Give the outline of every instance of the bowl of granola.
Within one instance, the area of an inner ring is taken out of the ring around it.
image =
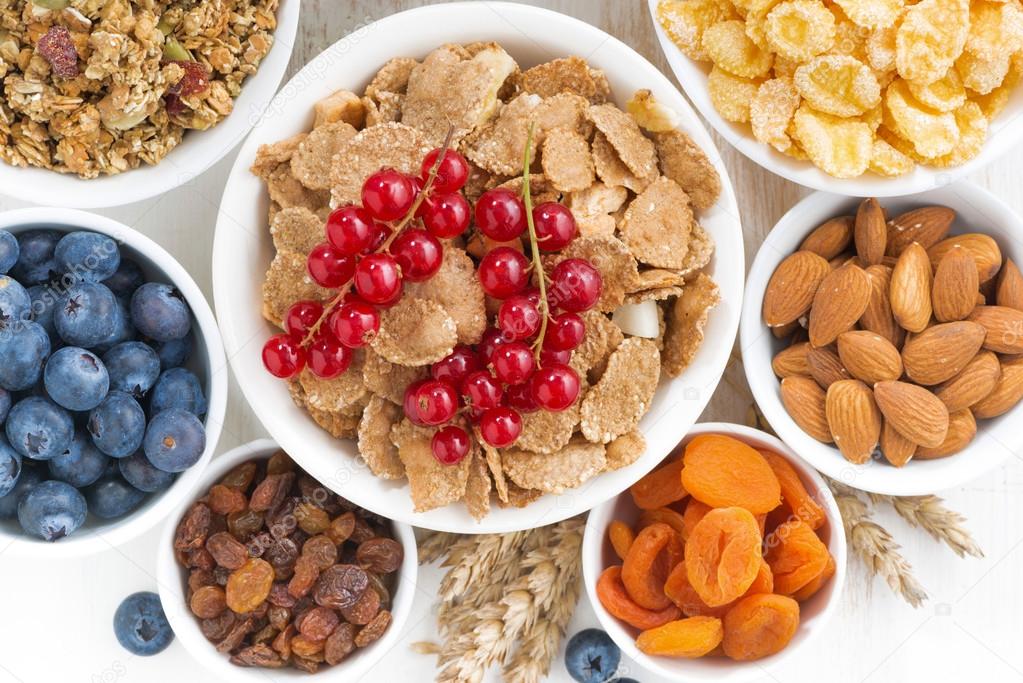
[[[364,29],[374,40],[343,39],[298,74],[244,146],[225,192],[214,252],[214,292],[234,371],[259,420],[304,468],[358,505],[419,526],[460,532],[504,532],[570,517],[621,491],[667,454],[702,410],[719,379],[734,339],[743,272],[740,224],[731,187],[713,143],[677,90],[635,51],[593,27],[553,12],[519,5],[462,3],[423,8],[388,17]],[[552,29],[530,39],[521,27],[540,24]]]
[[[299,0],[231,0],[213,5],[182,0],[162,0],[152,3],[129,0],[111,3],[59,0],[15,0],[0,10],[0,72],[5,95],[0,120],[0,187],[4,194],[36,203],[81,208],[116,206],[162,194],[196,177],[233,149],[260,117],[283,78],[295,40],[300,6]]]

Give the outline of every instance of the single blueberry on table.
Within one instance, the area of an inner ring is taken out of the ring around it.
[[[54,248],[54,258],[61,273],[73,276],[75,281],[100,282],[114,275],[120,263],[120,252],[117,243],[108,236],[88,231],[76,231],[65,234]]]
[[[44,362],[51,352],[51,341],[45,330],[36,323],[30,321],[18,323],[8,328],[0,328],[0,387],[9,391],[24,391],[34,386],[39,380],[42,373]]]
[[[0,328],[12,328],[31,318],[31,299],[26,289],[15,279],[6,275],[0,275]]]
[[[60,296],[56,291],[47,285],[34,285],[27,290],[30,298],[30,308],[31,320],[37,323],[51,336],[56,336],[56,331],[53,318]]]
[[[86,518],[87,506],[85,499],[76,488],[64,482],[51,480],[42,482],[25,494],[18,504],[18,519],[24,531],[30,535],[49,541],[55,541],[71,534],[83,524]]]
[[[607,633],[598,629],[584,629],[573,636],[566,645],[565,664],[569,674],[574,680],[583,683],[604,683],[613,675],[619,666],[621,655],[620,650]]]
[[[116,460],[120,473],[128,483],[137,489],[149,493],[160,491],[168,488],[175,479],[175,475],[158,469],[152,465],[146,457],[143,451],[139,451],[132,455]]]
[[[0,497],[8,495],[16,486],[22,471],[22,456],[12,448],[5,438],[0,437]]]
[[[79,488],[90,485],[100,479],[104,474],[111,459],[103,453],[93,444],[89,435],[80,429],[75,434],[71,444],[67,450],[47,462],[51,478],[65,482]]]
[[[17,240],[13,234],[6,230],[0,230],[0,273],[8,273],[18,260],[20,253],[20,247]]]
[[[36,460],[48,460],[61,454],[70,447],[74,434],[74,425],[71,415],[65,410],[47,398],[31,396],[21,400],[12,407],[6,422],[6,434],[11,446],[23,456]]]
[[[57,332],[68,344],[88,348],[98,345],[110,337],[115,329],[116,299],[110,290],[100,283],[83,282],[69,288],[58,304],[54,312],[54,321]]]
[[[164,612],[157,594],[150,592],[139,592],[128,596],[118,607],[113,618],[113,627],[118,641],[127,650],[133,654],[143,656],[150,656],[158,653],[165,649],[173,639],[174,634]]]
[[[56,351],[46,362],[44,373],[44,386],[49,397],[60,406],[73,411],[87,411],[97,406],[107,394],[111,383],[107,367],[101,359],[88,350],[73,346],[67,346]]]
[[[138,450],[142,443],[146,427],[145,414],[138,402],[130,395],[123,392],[111,391],[98,406],[90,412],[87,427],[94,443],[101,451],[114,458],[126,457]]]
[[[161,369],[165,370],[182,366],[188,360],[191,355],[193,343],[191,335],[187,335],[183,338],[166,342],[156,342],[155,348],[160,359],[161,365]]]
[[[206,440],[204,426],[195,415],[184,410],[173,408],[156,414],[146,429],[144,447],[146,456],[154,466],[166,472],[181,472],[195,464],[201,457],[205,449]]]
[[[138,400],[147,394],[160,376],[160,363],[158,355],[149,345],[135,340],[118,344],[103,355],[103,361],[110,375],[110,389],[128,393]]]
[[[109,277],[103,280],[103,284],[107,286],[118,297],[130,297],[138,287],[144,284],[144,275],[138,264],[134,261],[126,258],[122,258],[118,267],[114,273]]]
[[[0,519],[15,519],[17,515],[18,505],[21,499],[44,479],[43,475],[39,468],[31,466],[31,461],[24,461],[21,473],[13,489],[4,496],[0,497]]]
[[[84,488],[84,493],[90,513],[102,519],[116,519],[124,516],[137,508],[145,498],[146,494],[132,486],[120,476],[102,478],[96,482]]]
[[[54,251],[63,234],[52,230],[30,230],[18,234],[19,252],[19,257],[15,265],[11,270],[11,275],[25,285],[34,285],[43,284],[59,277],[57,264],[54,257]]]
[[[133,295],[131,301],[131,316],[133,324],[141,334],[155,341],[164,342],[185,337],[191,329],[191,317],[190,310],[180,291],[170,285],[159,283],[145,283]]]
[[[154,415],[172,408],[179,408],[200,417],[206,414],[207,404],[201,384],[194,374],[185,368],[171,368],[161,374],[151,393],[150,400],[150,415]]]

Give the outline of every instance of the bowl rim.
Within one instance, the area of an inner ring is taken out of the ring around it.
[[[240,682],[308,679],[308,674],[294,669],[266,670],[243,667],[231,664],[228,655],[219,653],[200,631],[197,618],[188,610],[182,590],[186,576],[184,569],[177,564],[172,548],[178,522],[203,488],[213,483],[235,466],[252,459],[265,459],[281,448],[274,440],[263,438],[240,445],[214,459],[190,497],[180,501],[167,517],[160,535],[157,556],[156,577],[161,604],[175,634],[188,654],[218,679]],[[398,582],[393,595],[392,620],[383,636],[369,647],[359,650],[360,657],[345,660],[340,664],[317,672],[317,677],[326,680],[353,680],[373,668],[398,642],[411,613],[418,585],[418,549],[413,527],[390,519],[404,552]]]
[[[758,141],[740,124],[725,121],[713,105],[705,88],[706,74],[698,62],[689,58],[672,42],[657,19],[658,0],[648,0],[650,16],[663,53],[677,81],[681,84],[688,98],[716,132],[745,157],[769,172],[805,187],[817,190],[855,196],[896,197],[918,193],[976,172],[996,161],[1023,141],[1023,127],[1004,111],[992,121],[987,139],[980,153],[972,159],[959,166],[944,168],[916,165],[909,175],[887,178],[867,171],[858,178],[846,179],[833,177],[807,161],[793,159]],[[1012,100],[1023,100],[1023,89],[1017,88]],[[999,136],[999,144],[993,144],[994,137]]]
[[[83,529],[82,535],[73,534],[55,543],[48,543],[20,534],[11,534],[0,528],[0,543],[10,542],[4,552],[16,557],[34,557],[47,558],[88,556],[125,544],[161,523],[177,499],[190,495],[216,449],[222,430],[226,411],[228,388],[227,364],[220,332],[209,304],[198,286],[182,265],[167,251],[155,241],[132,228],[111,218],[79,210],[50,207],[33,207],[0,212],[0,228],[17,232],[39,226],[71,230],[90,230],[107,235],[143,256],[183,293],[205,342],[203,351],[209,374],[207,413],[204,422],[206,429],[206,448],[199,461],[178,476],[174,483],[140,510],[109,523],[109,529]]]
[[[381,36],[413,21],[433,21],[449,23],[446,19],[455,15],[464,26],[467,16],[479,17],[481,12],[528,24],[544,24],[574,31],[571,39],[551,30],[551,42],[593,43],[642,70],[643,87],[672,94],[673,105],[684,117],[683,128],[692,134],[722,177],[722,193],[712,212],[727,229],[727,243],[718,243],[715,280],[725,294],[711,318],[719,317],[723,337],[731,334],[739,302],[744,269],[741,223],[731,182],[718,150],[705,127],[676,87],[656,67],[630,47],[592,25],[551,10],[514,3],[488,3],[458,2],[420,7],[389,16],[359,30],[379,41]],[[312,461],[302,457],[301,443],[293,427],[283,428],[279,403],[270,404],[249,375],[254,368],[248,368],[242,351],[251,341],[247,320],[232,315],[230,307],[237,304],[236,288],[223,262],[238,258],[234,249],[242,238],[228,233],[252,233],[228,215],[240,196],[252,201],[248,191],[235,189],[248,173],[251,161],[266,129],[274,123],[269,116],[255,127],[236,159],[222,201],[213,258],[214,296],[232,367],[250,407],[268,429],[306,469],[368,509],[381,505],[376,497],[359,494],[356,487],[338,488],[336,471],[320,472]],[[524,509],[493,509],[482,522],[475,522],[463,509],[449,514],[450,506],[422,513],[391,509],[389,515],[420,527],[459,533],[499,533],[522,529],[540,523],[548,524],[584,511],[621,491],[655,464],[653,456],[620,471],[600,475],[604,477],[627,476],[629,481],[616,482],[613,490],[595,492],[593,487],[566,492],[585,494],[585,503],[549,494],[550,503],[535,502]],[[324,50],[286,84],[268,112],[283,108],[295,99],[295,83],[304,87],[309,78],[323,81],[325,70],[336,69],[342,58],[335,53],[350,55],[359,33],[354,33]],[[734,341],[704,344],[697,361],[712,371],[689,383],[698,396],[686,399],[690,405],[705,406],[723,373]],[[557,49],[558,54],[572,54],[572,48]],[[446,42],[443,34],[436,38],[434,46]],[[685,375],[670,382],[684,381]]]
[[[184,154],[175,154],[185,143],[180,143],[156,165],[145,165],[119,174],[89,179],[36,167],[16,167],[0,161],[0,194],[16,199],[41,205],[80,209],[111,208],[149,199],[175,189],[193,180],[228,155],[247,135],[255,123],[260,120],[277,91],[289,65],[296,41],[302,0],[281,0],[277,16],[277,26],[273,33],[274,40],[270,51],[261,62],[257,71],[246,79],[231,115],[212,128],[204,131],[185,131],[206,136],[201,141],[189,144]]]
[[[740,345],[745,374],[755,401],[779,436],[792,446],[800,457],[822,473],[855,489],[895,496],[924,495],[955,487],[976,478],[997,467],[1023,446],[1023,434],[1018,430],[1005,434],[1000,431],[997,439],[988,434],[991,423],[979,425],[976,439],[962,452],[951,458],[926,461],[926,465],[954,462],[954,466],[932,466],[925,472],[911,462],[904,469],[870,461],[863,465],[854,465],[843,458],[834,446],[816,441],[797,426],[782,405],[779,394],[779,381],[770,366],[753,359],[753,351],[775,342],[761,321],[761,306],[766,284],[778,263],[794,249],[780,246],[809,233],[818,226],[804,216],[827,212],[829,216],[841,215],[843,206],[852,206],[859,198],[817,191],[802,199],[779,219],[756,255],[747,277],[747,295],[744,301],[740,331]],[[976,230],[989,233],[1003,243],[1009,239],[1023,245],[1023,219],[993,193],[969,181],[962,180],[913,195],[889,198],[889,202],[917,206],[935,204],[946,205],[958,212],[952,234],[959,232],[955,226],[962,224],[960,208],[983,214],[998,229],[980,227]],[[966,453],[979,447],[989,454],[981,470]],[[999,421],[1023,413],[1022,403],[994,421]]]
[[[581,551],[585,589],[600,624],[626,655],[648,670],[673,681],[717,680],[734,683],[762,678],[766,665],[774,666],[792,658],[821,634],[839,608],[847,577],[847,543],[838,506],[833,494],[821,475],[804,461],[781,439],[764,431],[743,425],[721,422],[702,422],[696,424],[679,443],[680,447],[696,436],[704,434],[724,434],[749,444],[751,440],[764,442],[771,449],[784,456],[805,482],[809,481],[817,490],[816,500],[824,508],[830,529],[830,536],[827,545],[836,565],[836,571],[831,579],[823,608],[812,618],[812,626],[805,637],[795,645],[763,659],[748,662],[728,661],[728,668],[715,668],[706,675],[677,670],[671,665],[682,666],[697,660],[663,658],[645,654],[636,647],[634,638],[615,616],[609,615],[596,594],[596,581],[605,568],[601,559],[607,523],[619,497],[611,499],[594,508],[587,519]],[[802,620],[798,628],[806,628]]]

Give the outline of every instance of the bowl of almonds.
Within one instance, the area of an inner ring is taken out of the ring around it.
[[[956,486],[996,466],[1019,448],[1022,440],[1012,421],[1023,393],[1023,279],[1016,264],[1023,255],[1018,237],[1023,233],[1021,219],[990,193],[969,183],[961,182],[914,196],[880,202],[817,193],[800,202],[780,220],[761,249],[750,272],[741,325],[743,360],[754,397],[776,433],[820,471],[863,490],[893,495],[916,495]]]

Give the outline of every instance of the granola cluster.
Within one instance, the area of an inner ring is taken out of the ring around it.
[[[10,0],[0,5],[0,160],[15,166],[35,166],[89,178],[119,173],[146,164],[155,165],[180,142],[186,129],[209,129],[230,114],[245,78],[254,73],[272,45],[279,0]]]

